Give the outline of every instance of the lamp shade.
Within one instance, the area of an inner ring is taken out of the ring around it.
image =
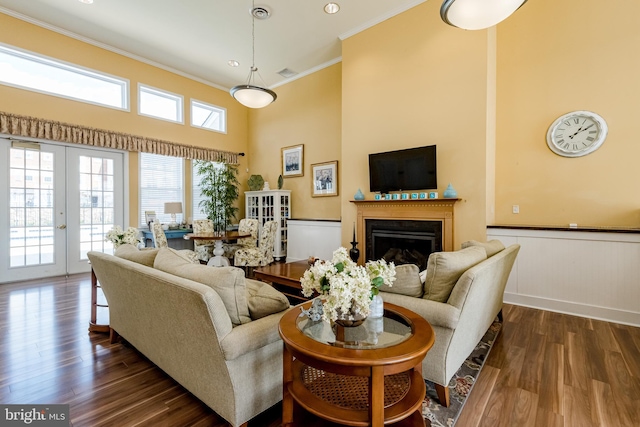
[[[450,25],[464,29],[471,30],[485,29],[494,26],[508,17],[524,4],[527,0],[445,0],[441,7],[440,13],[443,21]]]
[[[178,214],[183,212],[182,209],[182,202],[166,202],[164,205],[164,213],[167,214]]]
[[[272,90],[248,84],[234,86],[230,91],[230,94],[239,102],[243,105],[250,108],[263,108],[276,100],[277,96]]]

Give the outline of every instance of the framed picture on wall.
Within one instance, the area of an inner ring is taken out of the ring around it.
[[[303,155],[303,150],[304,144],[293,146],[281,148],[282,166],[282,177],[290,177],[303,176],[303,166],[304,162]]]
[[[338,161],[329,161],[331,162],[313,164],[311,165],[312,169],[312,197],[331,196],[338,196],[338,176],[337,167]]]

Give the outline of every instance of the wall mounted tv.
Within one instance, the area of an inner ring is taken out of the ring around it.
[[[395,191],[429,190],[437,189],[436,145],[379,153],[369,154],[370,191],[384,193]]]

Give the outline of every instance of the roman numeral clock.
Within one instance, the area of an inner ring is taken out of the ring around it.
[[[574,111],[561,116],[552,123],[547,132],[547,143],[550,149],[555,153],[561,156],[568,157],[578,157],[586,155],[593,152],[603,144],[608,132],[608,128],[604,119],[597,114],[589,111]]]

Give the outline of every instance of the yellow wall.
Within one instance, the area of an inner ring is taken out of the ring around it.
[[[250,111],[250,117],[249,174],[260,174],[273,190],[277,187],[278,176],[282,173],[281,148],[304,144],[304,159],[303,176],[284,178],[283,189],[291,190],[292,217],[299,219],[340,219],[340,197],[312,197],[312,183],[311,164],[338,160],[339,196],[345,186],[343,176],[345,167],[341,155],[341,73],[342,67],[339,63],[274,89],[278,96],[277,100],[267,108]],[[243,184],[247,190],[246,179]],[[351,187],[347,186],[349,192]]]
[[[438,160],[438,190],[441,196],[448,183],[453,185],[461,199],[456,205],[454,239],[457,248],[462,240],[485,238],[487,185],[486,184],[487,116],[494,113],[488,110],[487,86],[488,76],[488,31],[470,32],[452,28],[443,23],[439,16],[439,3],[427,2],[343,41],[343,79],[342,212],[344,224],[353,224],[356,213],[355,206],[349,202],[359,187],[368,199],[374,198],[368,191],[368,153],[436,144]],[[344,226],[342,241],[345,246],[352,236],[352,226]]]
[[[16,47],[130,80],[130,112],[112,109],[0,85],[0,111],[37,117],[165,140],[183,144],[239,152],[247,152],[248,126],[248,110],[233,100],[229,93],[152,66],[79,41],[0,13],[0,42]],[[185,124],[177,124],[137,115],[137,86],[138,82],[185,96]],[[191,127],[188,107],[190,97],[226,108],[228,117],[227,135]],[[130,225],[138,226],[138,168],[137,153],[130,153],[130,198]],[[246,170],[246,158],[240,158],[242,170]],[[239,180],[246,181],[246,177],[242,173]],[[188,211],[184,217],[190,216]]]
[[[640,145],[638,141],[638,101],[640,97],[640,57],[637,53],[640,45],[640,2],[625,1],[623,8],[614,8],[607,2],[595,0],[532,0],[498,27],[497,156],[496,179],[496,222],[503,224],[579,225],[640,227]],[[596,152],[580,158],[563,158],[550,151],[545,143],[548,126],[560,115],[575,110],[590,110],[599,114],[608,122],[609,134],[603,145]],[[511,214],[514,203],[520,206],[520,215]]]

